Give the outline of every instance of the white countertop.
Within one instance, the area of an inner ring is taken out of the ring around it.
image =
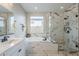
[[[9,38],[8,41],[2,42],[4,43],[0,42],[0,54],[1,54],[7,50],[8,49],[12,47],[17,44],[23,40],[22,38]]]

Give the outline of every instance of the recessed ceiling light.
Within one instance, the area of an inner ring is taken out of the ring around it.
[[[34,7],[35,10],[39,9],[37,8],[39,7]]]
[[[65,7],[61,6],[60,8],[63,9]]]

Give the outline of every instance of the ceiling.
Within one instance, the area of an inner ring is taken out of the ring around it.
[[[7,12],[9,12],[7,9],[1,6],[0,7],[0,13]]]
[[[26,12],[51,12],[49,11],[61,12],[73,5],[73,3],[21,3],[21,5],[24,9]]]

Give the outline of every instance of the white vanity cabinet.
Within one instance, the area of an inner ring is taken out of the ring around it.
[[[26,49],[25,45],[25,41],[24,40],[15,45],[11,47],[2,53],[0,56],[25,56],[25,49],[26,51],[25,47]]]

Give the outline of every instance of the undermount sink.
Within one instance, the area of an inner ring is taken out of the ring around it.
[[[19,40],[16,39],[13,39],[7,42],[8,44],[15,43]]]
[[[16,45],[22,41],[22,38],[8,38],[8,40],[4,42],[1,42],[0,45],[0,53],[2,53],[8,49]]]

